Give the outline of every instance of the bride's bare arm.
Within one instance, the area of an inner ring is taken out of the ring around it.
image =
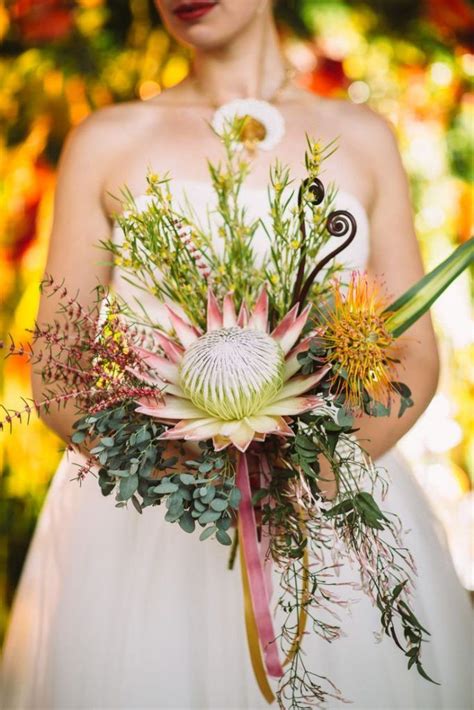
[[[358,107],[354,110],[363,112],[357,129],[358,133],[357,139],[372,167],[374,199],[370,217],[371,244],[368,270],[370,277],[377,277],[384,281],[384,289],[395,299],[422,277],[423,268],[414,228],[407,179],[402,164],[394,135],[384,120],[368,111]],[[412,392],[414,405],[398,418],[398,406],[393,406],[391,416],[379,418],[364,416],[356,420],[358,440],[375,460],[395,445],[398,441],[413,425],[429,404],[436,390],[439,372],[438,350],[430,316],[427,314],[414,324],[406,333],[403,339],[403,365],[400,369],[399,379],[408,385]],[[324,487],[325,493],[331,498],[337,490],[333,480]],[[329,473],[327,463],[324,472]]]
[[[117,107],[99,112],[71,133],[67,140],[60,159],[55,198],[54,217],[45,273],[51,276],[59,283],[63,281],[70,294],[76,295],[82,306],[87,308],[96,302],[96,288],[99,284],[105,286],[109,284],[112,271],[112,264],[105,251],[99,248],[99,242],[110,234],[111,224],[102,200],[105,179],[110,161],[109,156],[114,155],[115,130],[123,131],[123,121],[116,119]],[[41,419],[68,444],[79,413],[73,402],[59,409],[54,405],[47,411],[41,410]],[[37,319],[40,324],[52,323],[56,320],[60,322],[62,317],[58,312],[59,298],[42,296]],[[37,403],[43,401],[46,395],[41,376],[41,363],[37,363],[32,374],[33,397]],[[183,455],[179,446],[171,443],[167,447],[167,458],[174,456],[185,461],[200,452],[191,444],[186,446]],[[87,455],[87,448],[81,444],[80,450]]]
[[[71,132],[67,140],[60,159],[55,197],[53,224],[45,272],[59,283],[63,281],[70,294],[77,295],[80,302],[87,308],[95,302],[95,288],[100,284],[107,285],[110,279],[111,269],[110,260],[105,253],[98,248],[98,242],[110,233],[110,224],[101,202],[102,186],[107,163],[107,148],[106,125],[102,117],[93,116]],[[42,411],[41,416],[45,423],[67,442],[72,432],[72,425],[77,416],[76,408],[71,404],[59,410],[54,404],[48,412]],[[55,296],[47,297],[42,294],[37,319],[40,324],[52,323],[56,320],[61,321],[62,316],[58,314],[59,299]],[[33,368],[32,381],[33,395],[36,402],[41,402],[46,398],[41,376],[41,362]]]

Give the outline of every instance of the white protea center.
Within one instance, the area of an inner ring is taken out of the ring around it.
[[[254,328],[243,328],[235,326],[211,331],[202,336],[191,345],[184,354],[180,367],[180,384],[186,394],[197,407],[214,416],[227,421],[237,420],[255,414],[283,388],[284,353],[280,345],[267,334]]]

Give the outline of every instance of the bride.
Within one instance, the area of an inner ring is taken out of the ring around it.
[[[227,550],[220,545],[204,544],[164,522],[159,509],[146,509],[142,517],[131,510],[118,510],[101,493],[92,475],[79,490],[71,480],[84,453],[65,455],[55,476],[37,526],[12,613],[2,667],[1,703],[4,710],[102,710],[158,708],[251,709],[265,707],[251,670],[242,613],[242,594],[238,575],[226,569]],[[108,234],[121,238],[113,219],[121,189],[126,184],[140,203],[145,201],[147,167],[171,175],[175,199],[188,198],[198,214],[203,216],[213,197],[205,160],[218,161],[223,147],[208,125],[217,107],[233,99],[251,97],[266,100],[284,116],[285,132],[277,146],[253,153],[251,173],[240,196],[251,215],[265,220],[268,171],[276,156],[291,168],[294,178],[304,178],[305,133],[326,143],[338,137],[338,151],[324,164],[324,181],[338,184],[337,206],[349,209],[358,220],[358,235],[345,259],[346,267],[366,268],[372,274],[383,275],[388,292],[397,296],[421,277],[422,268],[412,221],[407,183],[392,132],[381,118],[366,108],[315,96],[297,87],[287,74],[268,0],[204,0],[200,2],[158,0],[159,9],[170,33],[193,50],[192,74],[177,86],[146,102],[131,102],[98,111],[69,135],[60,163],[47,272],[77,291],[84,304],[92,303],[96,283],[110,283],[126,298],[132,297],[129,287],[96,246]],[[378,613],[362,595],[340,613],[345,636],[331,644],[310,633],[305,639],[305,652],[319,674],[328,676],[357,709],[469,708],[470,611],[467,596],[456,578],[443,533],[415,479],[394,447],[427,406],[437,385],[438,355],[430,318],[426,315],[412,327],[406,350],[404,379],[413,391],[415,405],[401,418],[361,419],[359,436],[374,459],[390,473],[391,485],[384,507],[399,515],[418,568],[414,612],[433,635],[423,652],[424,667],[440,685],[431,684],[406,667],[406,659],[388,637],[377,643],[372,633],[379,629]],[[77,413],[73,407],[44,414],[45,422],[67,442]],[[55,300],[42,298],[38,319],[44,323],[57,317]],[[41,399],[41,377],[33,375],[34,398]],[[331,479],[322,492],[331,499],[337,492]],[[263,229],[257,235],[259,250],[267,248]]]

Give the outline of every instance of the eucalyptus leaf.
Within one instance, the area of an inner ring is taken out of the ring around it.
[[[229,503],[232,508],[237,509],[238,509],[241,499],[241,493],[238,487],[234,487],[231,491],[229,495]]]
[[[219,529],[216,534],[216,538],[221,544],[226,545],[230,545],[232,544],[232,540],[228,533],[221,529]]]
[[[228,500],[221,498],[215,498],[210,502],[210,506],[213,510],[217,511],[222,512],[227,509],[228,505],[229,505]]]
[[[194,532],[195,528],[195,521],[189,511],[185,511],[181,516],[179,520],[179,524],[183,531],[190,533]]]
[[[215,532],[216,534],[217,528],[214,526],[209,526],[203,530],[199,537],[199,540],[203,541],[207,539],[213,535]]]
[[[162,481],[158,486],[155,486],[153,490],[157,493],[164,494],[170,494],[176,492],[179,487],[176,483]]]
[[[183,512],[182,509],[176,511],[172,509],[171,509],[169,510],[168,510],[165,516],[165,520],[172,523],[177,521],[181,516]]]
[[[120,479],[119,490],[121,499],[125,501],[129,499],[136,491],[138,487],[138,475],[133,475],[128,477]]]
[[[202,525],[203,524],[211,522],[214,522],[220,518],[221,514],[220,512],[211,510],[207,510],[199,517],[199,521]]]

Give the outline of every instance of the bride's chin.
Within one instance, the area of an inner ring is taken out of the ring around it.
[[[238,12],[233,4],[229,8],[223,3],[217,2],[210,12],[195,22],[186,22],[176,17],[172,14],[161,12],[168,30],[175,38],[179,42],[193,49],[205,51],[217,50],[225,47],[241,34],[255,18],[254,0],[247,0],[245,4],[238,7]]]
[[[174,33],[175,38],[182,44],[187,46],[192,49],[200,51],[216,51],[229,45],[237,35],[235,29],[227,27],[218,31],[214,25],[201,23],[203,24],[195,25]]]

